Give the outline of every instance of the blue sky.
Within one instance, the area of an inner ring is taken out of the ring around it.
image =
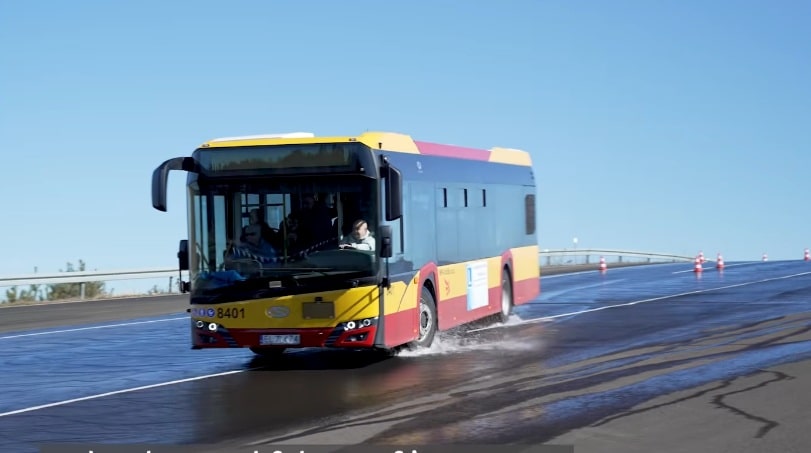
[[[766,251],[771,259],[801,259],[804,247],[811,247],[811,215],[806,198],[809,177],[811,125],[811,3],[752,1],[422,1],[400,2],[344,1],[29,1],[0,1],[0,125],[4,176],[0,185],[5,257],[0,264],[0,275],[57,271],[82,258],[92,270],[174,266],[177,241],[185,235],[184,176],[172,173],[168,214],[151,209],[150,179],[153,168],[167,158],[189,154],[201,141],[220,136],[299,131],[345,136],[376,129],[408,133],[417,139],[486,148],[500,146],[528,149],[533,155],[538,185],[539,241],[542,248],[567,248],[577,236],[580,248],[615,248],[686,254],[722,252],[727,261],[757,259]]]

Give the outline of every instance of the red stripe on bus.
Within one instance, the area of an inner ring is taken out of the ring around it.
[[[462,147],[451,145],[447,145],[425,142],[415,141],[416,144],[421,154],[446,157],[453,157],[473,160],[488,161],[490,156],[490,151],[486,150]]]
[[[499,312],[501,299],[501,287],[488,288],[488,305],[483,307],[468,310],[468,304],[467,295],[463,295],[445,299],[438,306],[439,330],[445,330],[462,325]]]
[[[407,343],[416,339],[419,331],[418,322],[418,310],[415,308],[393,313],[384,316],[384,321],[385,325],[384,329],[385,343],[386,347],[392,347],[401,345]]]
[[[540,293],[540,278],[528,278],[530,279],[516,280],[514,283],[513,291],[514,295],[513,297],[515,306],[525,304],[535,299]]]

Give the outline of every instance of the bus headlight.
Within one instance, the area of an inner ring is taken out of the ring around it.
[[[217,324],[212,322],[213,323],[209,323],[208,328],[209,330],[213,332],[217,330]]]
[[[376,324],[376,318],[366,318],[364,319],[354,320],[343,323],[344,330],[352,330],[358,328],[369,327]]]
[[[201,329],[205,327],[205,323],[203,321],[199,320],[195,322],[195,324],[197,328]]]

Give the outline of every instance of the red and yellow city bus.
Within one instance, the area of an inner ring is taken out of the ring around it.
[[[191,344],[194,349],[247,347],[259,355],[274,355],[290,348],[315,347],[394,349],[401,346],[429,347],[437,332],[481,320],[505,321],[515,306],[530,301],[541,292],[535,219],[535,185],[529,153],[509,148],[476,149],[413,140],[409,135],[385,132],[367,132],[357,136],[320,137],[307,133],[221,138],[204,143],[189,156],[169,159],[153,171],[152,207],[165,212],[168,175],[171,170],[187,171],[188,239],[180,240],[179,269],[189,271],[189,281],[181,283],[181,291],[190,293]]]

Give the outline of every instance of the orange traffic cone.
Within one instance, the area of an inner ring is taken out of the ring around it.
[[[703,272],[703,269],[700,257],[697,256],[695,260],[694,271],[694,272],[699,273]]]
[[[698,256],[702,264],[706,261],[704,256],[703,251],[700,251]]]
[[[768,261],[768,257],[766,253],[764,253],[762,257],[762,261]]]
[[[724,263],[722,255],[719,252],[717,256],[717,261],[716,268],[719,269],[723,269],[724,267]]]
[[[804,261],[807,261],[811,260],[811,255],[809,254],[809,250],[807,247],[804,252]]]
[[[606,263],[605,258],[601,256],[600,259],[599,266],[599,270],[604,272],[605,271],[607,270],[607,266]]]

